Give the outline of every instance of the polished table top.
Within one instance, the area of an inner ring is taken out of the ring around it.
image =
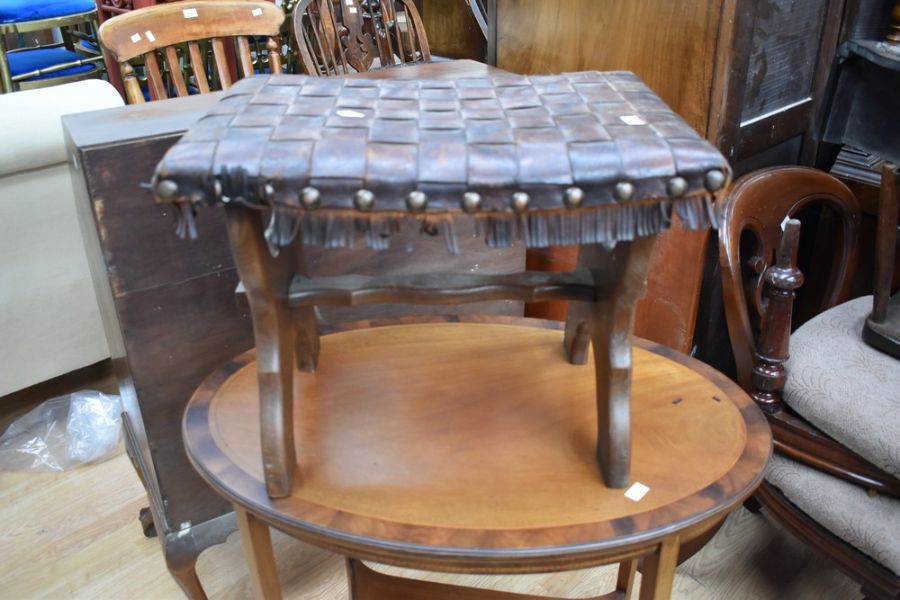
[[[604,485],[593,458],[596,418],[593,365],[572,366],[563,358],[561,333],[551,322],[491,318],[488,322],[415,324],[351,330],[322,337],[321,362],[317,374],[295,373],[295,425],[299,466],[293,496],[278,501],[267,498],[260,458],[257,380],[253,351],[240,356],[207,379],[190,402],[183,427],[188,454],[203,477],[221,494],[295,536],[350,556],[406,566],[444,570],[525,572],[547,570],[558,562],[569,568],[611,561],[677,532],[684,541],[698,535],[749,495],[761,481],[772,438],[761,412],[733,382],[697,361],[644,341],[636,346],[632,399],[633,463],[632,480],[650,488],[639,501]]]

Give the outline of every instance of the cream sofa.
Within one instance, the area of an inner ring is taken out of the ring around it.
[[[60,117],[67,114],[120,106],[124,102],[112,86],[102,80],[89,80],[50,88],[0,95],[0,396],[99,361],[109,356],[77,218]]]

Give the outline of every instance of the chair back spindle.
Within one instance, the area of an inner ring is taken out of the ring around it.
[[[192,2],[182,2],[158,5],[129,12],[104,22],[99,31],[100,42],[120,64],[129,103],[141,103],[145,100],[135,68],[130,62],[142,59],[151,99],[165,99],[173,95],[180,97],[189,95],[192,89],[205,94],[216,86],[210,84],[210,77],[224,90],[233,84],[232,57],[235,57],[240,76],[250,76],[266,62],[261,59],[255,63],[248,36],[267,36],[266,51],[270,72],[281,72],[280,46],[275,38],[284,19],[283,11],[270,2],[238,0],[199,0]],[[209,40],[210,53],[204,40]]]
[[[421,18],[412,0],[345,0],[339,3],[332,0],[302,0],[295,9],[293,15],[294,30],[304,71],[309,75],[320,76],[340,75],[367,71],[377,66],[384,67],[431,61],[431,55]]]

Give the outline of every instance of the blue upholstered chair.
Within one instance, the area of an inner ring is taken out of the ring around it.
[[[102,58],[95,44],[96,18],[96,7],[93,0],[0,0],[0,93],[43,87],[99,76],[102,70]],[[59,28],[63,41],[55,45],[8,50],[4,38],[6,34],[23,34]],[[85,31],[79,31],[74,28],[80,24]]]

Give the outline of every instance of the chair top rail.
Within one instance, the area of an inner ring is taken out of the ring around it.
[[[199,0],[159,5],[137,10],[109,19],[101,25],[99,33],[102,44],[118,61],[122,62],[171,45],[216,37],[227,37],[253,35],[276,36],[284,19],[284,12],[272,3],[263,1],[229,0]]]

